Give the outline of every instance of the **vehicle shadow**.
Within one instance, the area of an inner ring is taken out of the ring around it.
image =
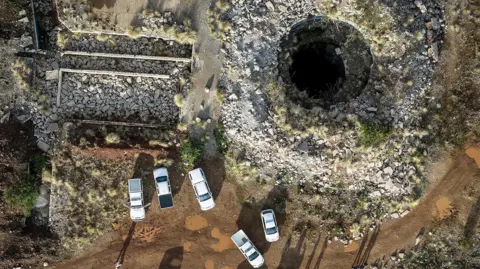
[[[244,261],[237,266],[237,269],[249,269],[253,268],[249,263],[249,262],[245,260],[246,261]],[[268,269],[268,267],[265,263],[260,269]]]
[[[303,229],[299,239],[294,247],[291,247],[292,239],[291,234],[288,239],[283,249],[281,258],[278,269],[296,269],[300,268],[302,262],[305,255],[306,249],[306,237],[307,229]]]
[[[237,223],[238,229],[242,229],[247,235],[261,253],[264,254],[269,250],[271,243],[266,241],[260,215],[261,211],[267,209],[272,209],[274,210],[280,235],[282,234],[282,230],[286,219],[285,208],[288,197],[288,193],[286,188],[279,186],[275,186],[269,193],[266,199],[259,201],[252,200],[244,202],[239,216],[236,223]]]
[[[203,161],[199,163],[198,167],[202,168],[207,178],[208,183],[215,201],[223,188],[226,172],[225,173],[224,159],[220,156],[212,156],[201,160]]]
[[[179,155],[177,151],[169,151],[168,156],[167,154],[166,158],[173,161],[174,162],[170,165],[160,165],[155,167],[155,168],[166,167],[168,170],[170,182],[171,186],[172,194],[175,197],[180,191],[182,187],[185,180],[185,173],[181,164],[182,162]]]
[[[317,240],[312,251],[305,267],[305,269],[319,269],[325,252],[328,244],[329,237],[327,235],[325,238],[322,247],[315,263],[312,268],[312,264],[314,259],[319,245],[321,240],[321,235],[319,235]]]
[[[141,178],[143,183],[143,189],[144,201],[145,205],[152,203],[155,192],[155,184],[153,176],[154,160],[153,156],[149,154],[144,153],[140,153],[137,158],[135,162],[134,170],[132,178]]]
[[[131,222],[131,225],[127,236],[125,240],[118,256],[115,263],[119,263],[122,264],[124,263],[124,259],[127,249],[130,244],[131,240],[133,237],[135,229],[136,223],[137,222]]]
[[[180,269],[183,260],[184,248],[182,247],[176,247],[170,249],[166,251],[162,259],[158,268],[159,269]]]

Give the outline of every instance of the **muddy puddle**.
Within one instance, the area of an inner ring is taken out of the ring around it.
[[[344,252],[353,252],[358,250],[360,246],[359,245],[357,242],[352,242],[350,243],[344,247]]]
[[[444,197],[443,197],[436,201],[436,211],[433,212],[433,216],[436,217],[441,220],[451,215],[453,211],[453,207],[451,202],[448,198]]]
[[[468,147],[465,152],[470,158],[474,159],[478,167],[480,168],[480,147],[478,146],[470,146],[472,147]]]
[[[217,239],[219,241],[215,244],[211,245],[212,249],[218,252],[223,252],[224,250],[236,248],[232,241],[229,234],[222,233],[218,228],[213,228],[211,232],[212,237]]]
[[[214,262],[211,260],[207,260],[205,263],[205,268],[208,269],[214,269]]]
[[[188,216],[186,217],[185,226],[188,229],[194,231],[202,229],[208,227],[208,222],[204,217],[196,215],[197,216]]]

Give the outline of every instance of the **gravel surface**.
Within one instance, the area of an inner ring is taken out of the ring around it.
[[[362,189],[371,197],[389,197],[402,201],[410,199],[413,187],[423,179],[423,164],[414,162],[415,157],[429,154],[428,148],[436,138],[430,135],[435,127],[435,122],[431,121],[434,111],[442,105],[430,94],[430,87],[436,56],[430,48],[441,45],[443,32],[442,11],[436,1],[418,1],[419,8],[410,1],[388,1],[384,4],[373,0],[370,6],[362,6],[362,1],[318,6],[312,1],[285,1],[281,2],[234,0],[231,36],[225,43],[226,54],[225,71],[220,83],[226,90],[226,98],[222,113],[228,136],[235,146],[244,149],[244,162],[258,167],[266,179],[273,180],[277,183],[314,184],[319,190],[332,187],[338,180],[346,183],[349,189]],[[268,85],[272,81],[282,85],[282,81],[278,79],[277,61],[280,41],[289,31],[291,25],[306,18],[310,14],[328,14],[335,18],[352,22],[371,44],[371,50],[375,60],[369,82],[359,96],[344,103],[338,103],[326,109],[319,107],[306,110],[288,100],[281,106],[273,103],[267,91]],[[389,140],[374,148],[364,148],[359,143],[359,122],[369,122],[391,126],[395,130]],[[279,120],[279,113],[274,110],[275,105],[287,111],[293,124],[309,120],[313,130],[288,131]],[[378,12],[368,17],[359,11],[363,9]],[[377,29],[383,27],[389,28],[388,33]],[[279,170],[282,176],[275,176]]]

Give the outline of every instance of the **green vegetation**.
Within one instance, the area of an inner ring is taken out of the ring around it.
[[[43,155],[34,155],[31,160],[31,165],[30,174],[25,174],[21,180],[21,182],[10,187],[5,188],[3,195],[3,199],[4,199],[7,205],[17,208],[23,208],[24,216],[29,216],[31,212],[35,205],[38,194],[38,189],[40,186],[40,182],[39,177],[42,172],[45,165],[45,161]]]
[[[218,123],[215,130],[214,129],[214,134],[217,147],[217,150],[222,154],[226,154],[229,148],[229,142],[226,137],[225,133],[225,129],[223,125],[219,123]]]
[[[178,94],[174,96],[174,101],[177,107],[181,108],[181,106],[182,108],[185,102],[183,96],[179,94]]]
[[[361,144],[367,147],[376,146],[383,142],[384,142],[388,139],[391,134],[391,130],[389,126],[380,125],[372,123],[364,123],[366,124],[361,124],[359,132],[359,139]]]
[[[121,139],[120,141],[120,136],[118,134],[114,133],[110,133],[105,136],[105,142],[108,144],[116,144],[120,143]]]
[[[204,144],[197,140],[191,139],[186,139],[181,143],[180,148],[180,153],[183,164],[185,169],[189,169],[194,168],[192,167],[199,162],[202,156],[204,148]]]

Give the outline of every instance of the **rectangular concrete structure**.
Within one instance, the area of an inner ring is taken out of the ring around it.
[[[154,56],[138,55],[122,54],[104,53],[90,52],[70,51],[66,51],[62,53],[62,57],[64,55],[84,56],[97,57],[114,58],[131,59],[152,60],[159,61],[163,61],[184,62],[190,62],[193,60],[190,58],[168,57],[169,56]]]

